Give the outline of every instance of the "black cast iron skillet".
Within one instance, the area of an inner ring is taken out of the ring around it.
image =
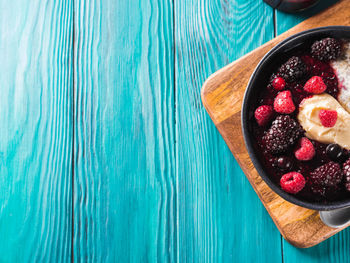
[[[334,221],[335,216],[335,212],[346,210],[347,212],[344,220],[348,221],[350,217],[350,198],[343,200],[324,202],[313,202],[301,199],[294,195],[284,192],[270,177],[256,152],[255,140],[253,135],[251,122],[253,118],[255,107],[257,103],[260,88],[266,86],[270,77],[274,70],[288,59],[296,51],[304,46],[310,46],[315,41],[327,37],[332,37],[340,39],[350,39],[350,27],[342,26],[331,26],[327,27],[317,28],[296,34],[286,39],[273,48],[265,55],[256,68],[250,79],[249,83],[245,92],[242,109],[242,127],[245,143],[252,161],[259,174],[272,190],[286,200],[297,205],[314,210],[325,211],[333,211],[321,213],[321,219],[328,217]],[[328,224],[339,228],[341,219],[337,218],[337,222],[331,223]],[[342,211],[342,216],[345,216]]]

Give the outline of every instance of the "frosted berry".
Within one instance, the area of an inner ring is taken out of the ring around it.
[[[303,133],[303,131],[301,127],[297,121],[293,119],[288,115],[278,115],[272,123],[271,127],[265,134],[262,139],[267,151],[273,154],[277,154],[285,152],[292,146],[296,143],[299,138]]]
[[[272,85],[275,90],[280,91],[284,90],[286,85],[286,83],[284,79],[280,77],[276,77],[272,82]]]
[[[287,91],[283,91],[279,93],[276,97],[274,101],[274,110],[279,113],[288,114],[292,113],[295,109],[295,106],[292,99],[292,95],[290,91],[288,89]]]
[[[342,43],[339,41],[333,38],[324,38],[324,39],[314,42],[314,43],[311,48],[311,53],[313,57],[319,59],[317,60],[325,61],[334,60],[338,58],[341,55],[342,51]]]
[[[350,159],[348,159],[343,165],[343,172],[345,179],[345,188],[348,190],[346,191],[350,191]]]
[[[255,110],[255,111],[254,115],[257,122],[259,126],[265,126],[271,119],[273,115],[273,110],[272,106],[267,105],[263,105],[259,107]]]
[[[295,156],[298,160],[305,161],[311,160],[315,155],[315,150],[314,146],[310,140],[308,138],[304,137],[300,139],[298,148],[295,152]]]
[[[304,90],[310,93],[317,94],[318,94],[322,93],[326,91],[327,87],[324,82],[322,78],[318,76],[314,76],[308,80],[304,86]]]
[[[343,176],[342,171],[339,164],[331,161],[317,168],[312,172],[310,174],[310,178],[313,184],[325,186],[334,186],[338,184],[342,181]]]
[[[302,174],[301,174],[297,172],[289,172],[291,173],[284,174],[280,180],[280,184],[283,190],[289,193],[294,194],[298,193],[299,192],[304,188],[305,184],[305,179]]]
[[[285,63],[280,67],[278,71],[278,75],[280,76],[288,82],[293,82],[302,78],[307,74],[307,67],[300,57],[293,56]]]

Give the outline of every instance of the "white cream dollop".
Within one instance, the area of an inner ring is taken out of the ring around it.
[[[340,104],[336,99],[329,95],[324,93],[319,95],[313,95],[312,97],[304,99],[299,106],[299,110],[298,119],[299,122],[306,132],[306,136],[311,139],[324,143],[328,144],[332,143],[336,143],[346,149],[350,150],[350,115]],[[319,118],[319,111],[323,109],[330,110],[336,110],[338,115],[336,123],[333,127],[328,128],[323,126]]]

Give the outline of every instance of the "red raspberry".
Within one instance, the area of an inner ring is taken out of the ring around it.
[[[270,121],[273,114],[273,108],[270,106],[266,105],[262,105],[255,110],[255,115],[254,113],[257,122],[259,126],[263,126],[265,125]]]
[[[281,113],[288,114],[292,113],[295,109],[295,106],[293,102],[291,93],[288,89],[287,91],[283,91],[279,93],[276,97],[274,101],[274,108],[276,112]]]
[[[284,89],[286,85],[286,83],[284,79],[280,77],[277,77],[273,80],[272,85],[273,86],[275,90],[280,91]]]
[[[305,183],[305,179],[302,174],[301,174],[297,172],[289,172],[291,173],[284,174],[281,179],[280,182],[280,184],[283,190],[289,193],[294,194],[295,194],[301,191],[304,187],[306,182]]]
[[[314,146],[310,140],[308,138],[304,137],[300,139],[300,140],[298,149],[295,152],[295,156],[298,160],[305,161],[311,160],[315,155],[315,150]]]
[[[329,110],[323,109],[319,111],[319,118],[321,122],[321,124],[325,127],[332,127],[336,124],[337,118],[337,111],[333,110]]]
[[[304,90],[310,93],[317,94],[323,93],[327,88],[327,87],[323,81],[323,79],[322,78],[318,76],[314,76],[308,80],[304,86]]]

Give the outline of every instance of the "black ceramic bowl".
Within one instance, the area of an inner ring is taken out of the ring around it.
[[[327,37],[332,37],[340,39],[350,39],[350,27],[340,26],[329,26],[305,31],[292,36],[283,41],[273,48],[265,55],[256,68],[250,79],[248,86],[245,92],[242,109],[242,126],[244,138],[250,157],[255,167],[260,175],[270,188],[283,198],[288,201],[297,205],[311,209],[322,211],[331,210],[347,207],[350,207],[350,198],[342,200],[322,202],[313,202],[299,198],[282,190],[280,186],[272,180],[259,157],[254,137],[252,133],[252,120],[254,120],[254,112],[260,92],[257,92],[259,88],[266,86],[273,71],[295,53],[299,49],[306,45],[310,46],[315,41]]]

